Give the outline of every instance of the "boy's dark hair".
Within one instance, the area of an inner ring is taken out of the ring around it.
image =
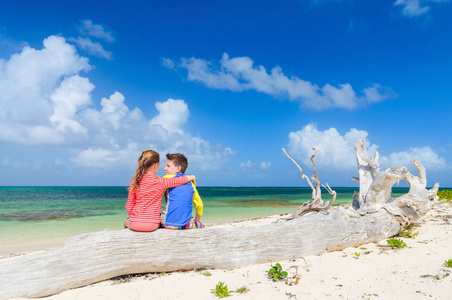
[[[180,166],[181,168],[181,173],[185,173],[186,170],[188,166],[188,161],[184,154],[179,153],[171,154],[167,153],[169,154],[166,154],[166,158],[174,163],[175,166]]]

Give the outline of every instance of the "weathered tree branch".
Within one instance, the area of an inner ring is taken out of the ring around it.
[[[282,148],[282,149],[285,154],[297,167],[300,171],[302,179],[306,179],[307,183],[308,183],[312,190],[314,190],[314,188],[308,177],[305,175],[304,174],[301,168],[295,160],[288,155],[284,148]]]
[[[315,182],[315,188],[312,184],[307,176],[303,174],[301,167],[297,164],[295,160],[288,155],[284,148],[282,149],[286,156],[297,166],[301,173],[303,179],[306,179],[312,190],[312,200],[308,202],[303,203],[297,210],[297,211],[287,217],[278,221],[285,221],[297,218],[311,212],[317,212],[327,210],[330,208],[337,196],[336,192],[332,191],[328,184],[325,188],[332,196],[331,201],[324,203],[321,195],[320,181],[316,170],[316,166],[314,160],[315,156],[318,154],[318,150],[313,147],[311,148],[316,152],[311,156],[311,160],[313,165],[313,171],[314,175],[311,179]]]
[[[435,198],[435,194],[440,184],[436,183],[434,188],[429,191],[426,188],[427,181],[425,169],[418,159],[413,159],[413,164],[419,173],[416,177],[404,167],[399,167],[388,169],[385,171],[379,171],[378,155],[376,154],[370,161],[367,157],[367,152],[365,151],[364,140],[359,140],[355,142],[355,146],[358,164],[360,191],[359,210],[360,214],[371,213],[383,209],[400,218],[400,222],[406,225],[424,215],[430,209]],[[410,189],[408,193],[397,198],[393,199],[391,196],[392,186],[403,179],[409,185]]]
[[[379,156],[377,151],[372,159],[368,159],[367,151],[365,147],[365,140],[357,140],[355,143],[355,151],[357,160],[359,177],[359,193],[358,206],[354,205],[356,208],[360,208],[363,204],[365,200],[364,200],[369,190],[374,178],[375,178],[379,171],[379,164],[378,160]]]

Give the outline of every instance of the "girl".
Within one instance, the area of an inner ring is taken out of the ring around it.
[[[174,178],[161,178],[155,175],[159,168],[159,155],[156,151],[150,150],[144,150],[138,160],[138,167],[130,186],[126,209],[129,216],[124,222],[124,227],[136,231],[145,231],[149,232],[157,229],[161,221],[160,213],[162,196],[165,189],[185,184],[190,181],[195,180],[195,176],[191,175]]]

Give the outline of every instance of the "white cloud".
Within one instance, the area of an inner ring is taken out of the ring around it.
[[[88,109],[83,112],[83,122],[89,129],[92,144],[98,147],[91,146],[78,154],[74,161],[84,167],[111,168],[115,165],[125,165],[132,160],[135,164],[136,158],[143,149],[153,149],[161,153],[184,153],[190,160],[190,165],[194,165],[200,169],[218,169],[229,158],[236,153],[231,148],[215,145],[199,137],[193,137],[181,129],[188,120],[189,112],[188,107],[184,101],[169,99],[164,102],[156,102],[156,107],[159,112],[152,120],[148,120],[138,107],[131,111],[124,103],[125,98],[121,93],[116,92],[107,99],[103,98],[101,102],[102,110]]]
[[[189,116],[189,112],[187,104],[182,100],[168,99],[165,103],[157,102],[156,107],[159,113],[159,114],[150,121],[150,125],[160,125],[164,128],[170,132],[183,133],[181,126],[186,123]]]
[[[23,48],[22,52],[12,55],[9,60],[4,60],[0,69],[0,108],[0,141],[27,144],[36,144],[43,143],[54,144],[63,143],[64,138],[60,129],[67,126],[60,127],[54,126],[64,117],[67,122],[71,109],[67,102],[61,101],[61,96],[69,87],[70,78],[82,71],[88,71],[91,67],[88,63],[88,59],[79,56],[74,46],[68,44],[64,38],[59,36],[50,36],[43,41],[43,49],[37,50],[27,46]],[[81,91],[73,100],[79,102],[79,96],[86,91]],[[72,85],[72,92],[76,93],[76,85]],[[77,81],[84,81],[79,75]],[[50,119],[54,114],[54,121]],[[54,100],[50,99],[53,94]]]
[[[402,13],[407,16],[417,16],[421,15],[425,13],[429,10],[428,6],[421,7],[420,4],[420,0],[397,0],[394,4],[395,6],[399,5],[403,6],[403,8]]]
[[[270,169],[271,166],[271,162],[262,162],[258,165],[260,165],[260,168],[265,170]]]
[[[182,58],[181,67],[186,68],[188,72],[187,79],[191,81],[198,81],[203,83],[207,86],[211,88],[220,89],[228,89],[234,91],[240,91],[245,89],[232,74],[228,74],[223,71],[215,71],[210,68],[211,63],[201,59],[192,58],[188,59]]]
[[[88,52],[89,54],[93,55],[110,60],[112,59],[112,52],[110,51],[105,50],[103,46],[98,42],[93,42],[90,38],[78,37],[77,39],[73,38],[69,39],[69,41],[76,43],[76,44],[79,48],[84,50]]]
[[[301,160],[304,165],[312,166],[310,159],[314,152],[311,147],[315,147],[319,152],[315,159],[316,166],[322,166],[329,167],[333,169],[347,169],[356,168],[356,160],[354,148],[354,142],[359,139],[366,139],[368,135],[367,131],[358,130],[353,128],[343,136],[333,127],[324,131],[319,131],[315,124],[309,124],[299,131],[289,133],[289,139],[288,150],[294,157]],[[372,145],[367,141],[368,153],[374,153],[379,146]]]
[[[446,168],[446,163],[445,159],[441,157],[436,153],[430,147],[426,146],[421,148],[412,148],[408,150],[402,152],[392,153],[388,156],[381,157],[380,161],[383,166],[410,166],[411,168],[413,158],[417,158],[427,169],[437,170]]]
[[[319,152],[315,159],[316,166],[326,167],[332,170],[350,169],[356,169],[357,165],[354,146],[355,141],[359,139],[365,139],[367,151],[369,157],[373,156],[377,150],[379,146],[370,143],[368,139],[368,132],[352,128],[343,137],[334,127],[323,131],[319,131],[315,124],[309,124],[299,131],[290,133],[288,147],[289,153],[295,158],[301,160],[302,165],[312,167],[310,159],[315,152],[310,147],[315,147]],[[417,158],[426,168],[435,169],[439,169],[444,168],[446,164],[445,159],[440,157],[429,147],[424,147],[420,148],[413,148],[406,151],[384,155],[380,155],[380,164],[383,169],[394,167],[403,166],[412,169],[412,159]]]
[[[89,168],[110,168],[116,164],[118,160],[118,155],[111,150],[100,148],[88,148],[88,149],[81,151],[73,160],[76,164],[82,167]]]
[[[220,169],[222,163],[236,153],[231,148],[213,144],[197,136],[193,136],[182,129],[188,120],[189,110],[184,100],[169,100],[156,103],[158,115],[148,117],[138,108],[128,108],[124,95],[117,91],[107,98],[102,98],[100,102],[101,109],[94,108],[91,93],[95,87],[87,78],[80,75],[81,71],[89,71],[91,67],[85,57],[79,56],[74,46],[69,44],[60,36],[50,36],[44,40],[44,46],[41,50],[25,47],[22,52],[12,55],[9,60],[0,60],[0,142],[4,145],[14,145],[19,148],[32,145],[37,154],[42,148],[48,154],[49,144],[52,152],[65,156],[55,160],[58,156],[53,156],[48,164],[59,168],[76,166],[100,169],[115,169],[121,166],[131,167],[143,149],[154,149],[160,152],[181,152],[189,157],[191,165],[201,169]],[[30,167],[39,168],[44,165],[41,159]],[[7,159],[2,162],[4,168],[13,165]]]
[[[90,20],[83,20],[81,25],[78,26],[79,31],[81,35],[90,36],[110,42],[114,41],[113,33],[105,31],[104,27],[101,25],[95,24]]]
[[[248,171],[254,171],[256,172],[260,170],[266,170],[270,169],[271,165],[271,162],[265,162],[255,163],[249,160],[246,162],[244,162],[240,163],[240,167]]]
[[[447,2],[450,0],[397,0],[394,4],[394,6],[401,6],[403,7],[402,11],[403,15],[410,17],[414,17],[419,16],[424,14],[430,10],[430,8],[429,4],[433,2],[434,3],[438,3]]]
[[[15,51],[13,52],[21,51],[24,47],[28,45],[27,43],[20,41],[16,41],[11,39],[6,36],[2,35],[2,33],[0,33],[0,48],[1,48],[3,52],[8,51]],[[1,63],[0,61],[0,65],[1,67]],[[0,60],[1,62],[1,58]]]
[[[246,163],[244,162],[243,162],[240,164],[241,168],[248,169],[252,169],[253,165],[251,161],[249,159]]]
[[[295,76],[289,78],[283,73],[281,68],[277,66],[268,72],[263,66],[254,66],[254,62],[248,57],[242,57],[230,58],[225,52],[220,62],[219,67],[215,68],[213,63],[202,59],[194,58],[187,59],[182,57],[180,67],[187,69],[187,79],[205,84],[208,88],[223,89],[234,91],[254,90],[277,97],[282,97],[290,100],[299,102],[302,106],[312,109],[321,110],[336,108],[354,109],[363,106],[388,99],[396,96],[390,87],[384,87],[377,83],[368,88],[364,89],[361,96],[357,95],[349,83],[339,84],[337,87],[327,84],[321,88],[315,84],[301,79]]]
[[[167,67],[169,69],[174,69],[176,66],[175,62],[172,60],[168,58],[162,58],[162,62],[163,66]]]
[[[34,171],[38,171],[46,167],[45,161],[41,159],[29,162],[26,162],[18,160],[12,160],[12,159],[8,157],[9,158],[4,158],[0,164],[0,168],[11,169],[16,171],[17,172],[27,172],[32,170]]]
[[[77,111],[91,104],[91,97],[90,92],[94,89],[94,85],[89,82],[89,80],[78,75],[73,75],[73,76],[65,78],[60,85],[60,86],[56,88],[50,98],[54,103],[54,113],[49,120],[56,124],[57,130],[63,131],[67,128],[71,129],[73,132],[86,134],[87,132],[85,128],[80,123],[74,119]]]

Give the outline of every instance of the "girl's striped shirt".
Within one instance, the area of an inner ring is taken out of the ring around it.
[[[152,174],[143,174],[139,186],[136,190],[131,191],[134,181],[131,182],[127,203],[125,207],[129,216],[131,222],[160,223],[161,219],[160,215],[163,193],[165,189],[170,188],[188,183],[187,177],[183,176],[175,178],[161,178]]]

